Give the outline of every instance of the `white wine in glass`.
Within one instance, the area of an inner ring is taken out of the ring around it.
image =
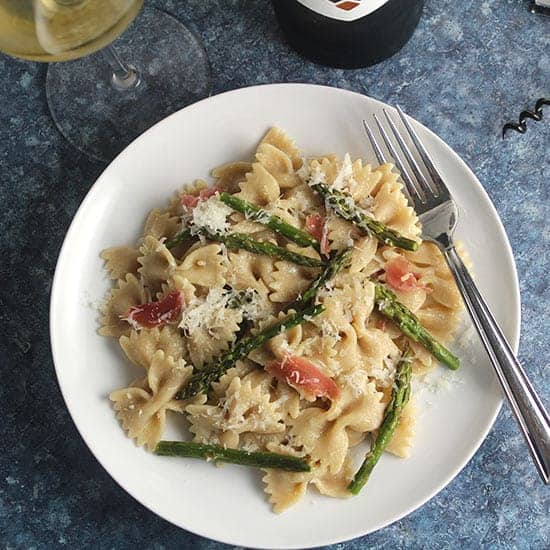
[[[100,160],[109,160],[140,133],[165,116],[186,105],[208,95],[210,88],[210,71],[205,51],[196,35],[169,14],[152,8],[142,8],[145,0],[0,0],[0,51],[12,56],[30,60],[48,62],[71,61],[67,63],[53,63],[49,66],[46,82],[48,103],[54,120],[61,133],[77,148]],[[114,50],[110,44],[122,34]]]
[[[85,56],[105,47],[120,35],[137,15],[143,4],[142,0],[0,0],[0,50],[10,55],[37,61],[65,61]]]

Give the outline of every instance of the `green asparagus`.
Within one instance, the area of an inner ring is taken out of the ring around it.
[[[411,359],[407,348],[403,354],[397,366],[395,380],[391,398],[386,408],[383,421],[371,449],[367,454],[361,466],[348,486],[348,490],[355,495],[359,493],[368,480],[371,473],[385,449],[390,442],[398,425],[400,419],[404,408],[409,400],[410,395],[411,365]]]
[[[176,399],[187,399],[199,393],[208,393],[212,383],[217,381],[227,370],[234,366],[237,361],[244,358],[253,350],[259,347],[273,337],[294,327],[323,312],[325,308],[321,305],[309,307],[290,315],[279,322],[254,335],[245,336],[237,340],[229,351],[224,354],[216,361],[193,374],[188,384],[176,394]]]
[[[239,233],[233,233],[223,234],[210,232],[204,228],[200,228],[198,232],[208,239],[223,243],[229,249],[235,250],[242,249],[246,250],[255,254],[265,255],[279,259],[288,261],[306,267],[320,267],[324,265],[322,261],[305,255],[293,252],[285,248],[276,245],[270,242],[264,242],[253,239],[250,235]]]
[[[334,210],[334,212],[342,218],[352,223],[367,234],[372,235],[384,244],[412,251],[416,251],[419,245],[416,241],[403,236],[399,232],[388,227],[384,224],[370,217],[355,204],[351,195],[338,190],[332,189],[327,185],[323,183],[317,183],[312,185],[313,189],[325,198],[327,206]]]
[[[188,240],[192,237],[190,229],[187,229],[175,235],[172,239],[168,240],[164,243],[167,248],[170,249]]]
[[[274,231],[299,245],[304,247],[311,246],[319,251],[320,246],[318,241],[308,233],[297,228],[286,222],[278,216],[271,214],[259,207],[247,201],[226,193],[220,193],[220,201],[235,210],[243,214],[249,219],[266,226]]]
[[[331,279],[336,276],[337,273],[348,266],[351,260],[352,249],[348,248],[333,255],[323,270],[312,282],[308,288],[296,303],[296,307],[302,307],[310,303],[315,297],[319,289],[327,282]]]
[[[295,472],[310,472],[310,465],[303,459],[297,457],[281,454],[269,452],[248,452],[243,450],[226,448],[221,446],[179,441],[161,441],[156,445],[155,454],[163,456],[171,456],[195,458],[231,463],[262,468],[271,468]]]
[[[395,323],[402,332],[412,340],[423,345],[435,358],[452,370],[458,369],[460,365],[459,359],[434,338],[421,324],[417,317],[405,306],[399,302],[396,295],[388,288],[380,283],[376,283],[375,288],[375,302],[380,313]]]

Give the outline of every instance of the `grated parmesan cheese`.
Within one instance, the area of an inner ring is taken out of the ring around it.
[[[322,337],[324,338],[328,338],[332,339],[336,341],[340,341],[341,337],[337,328],[331,320],[327,319],[321,319],[319,324],[321,329]]]
[[[255,452],[259,450],[259,446],[253,441],[251,440],[247,440],[249,441],[245,441],[241,448],[241,450],[242,450],[249,453]]]
[[[382,365],[371,365],[369,371],[369,375],[375,378],[382,387],[387,387],[394,383],[397,363],[400,358],[400,354],[396,353],[383,358]]]
[[[223,234],[227,233],[229,226],[227,218],[233,211],[230,207],[221,202],[217,196],[213,196],[207,200],[199,202],[192,212],[192,218],[188,221],[193,234],[198,233],[200,228],[204,228],[211,233],[218,234]]]
[[[313,170],[309,170],[309,172],[305,179],[309,178],[308,185],[311,186],[317,185],[317,184],[326,182],[326,176],[325,172],[318,167]]]
[[[343,160],[342,164],[333,182],[332,187],[333,188],[338,190],[342,190],[346,187],[350,188],[350,184],[355,183],[353,176],[353,168],[350,156],[348,153],[346,153]]]
[[[369,381],[369,375],[364,371],[360,369],[357,369],[348,374],[344,374],[339,377],[341,382],[346,386],[352,389],[355,398],[360,397],[364,393],[364,389]]]
[[[188,307],[182,312],[182,319],[179,326],[184,332],[188,336],[201,327],[205,327],[210,332],[225,325],[225,311],[229,306],[230,301],[235,298],[237,292],[230,290],[226,290],[222,288],[212,288],[205,299],[195,298],[190,302]],[[247,289],[244,293],[242,299],[237,308],[242,314],[243,318],[254,320],[258,319],[265,308],[260,296],[254,289]]]
[[[310,169],[309,164],[306,158],[302,158],[302,166],[297,170],[296,174],[304,181],[309,177],[310,173]]]
[[[360,199],[358,204],[363,210],[370,211],[374,205],[374,199],[372,196],[368,195]]]
[[[222,288],[212,288],[205,299],[194,298],[186,309],[182,313],[182,319],[179,325],[187,336],[202,327],[206,327],[210,330],[224,326],[224,313],[230,294]]]
[[[253,321],[259,319],[265,313],[266,305],[263,301],[261,297],[257,292],[252,289],[247,289],[245,294],[244,301],[240,308],[243,314],[243,317],[249,320]]]

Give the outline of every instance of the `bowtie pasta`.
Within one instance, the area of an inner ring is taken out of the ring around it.
[[[143,235],[135,246],[116,246],[101,253],[114,285],[102,312],[100,334],[117,339],[128,360],[142,373],[125,388],[114,391],[110,397],[123,428],[138,444],[154,450],[162,435],[167,413],[186,419],[195,442],[249,451],[268,451],[308,459],[310,472],[291,472],[265,468],[265,489],[276,513],[300,500],[311,483],[321,494],[344,498],[355,470],[350,449],[376,436],[393,393],[397,365],[405,346],[411,346],[413,375],[426,372],[437,363],[426,348],[404,336],[397,326],[381,314],[375,298],[375,286],[382,281],[440,343],[448,343],[456,329],[462,307],[460,296],[438,248],[421,240],[418,219],[402,191],[402,186],[390,163],[375,168],[359,159],[329,155],[304,160],[293,141],[281,130],[273,127],[261,140],[252,161],[233,162],[212,170],[213,187],[199,180],[177,192],[165,208],[152,210],[146,221]],[[199,375],[246,334],[256,334],[284,318],[312,284],[330,253],[351,248],[349,265],[319,287],[313,303],[323,305],[323,312],[279,333],[230,365],[211,385],[208,391],[180,400],[178,394],[195,374]],[[419,245],[415,251],[391,247],[339,216],[311,185],[312,178],[342,192],[371,217]],[[409,456],[415,432],[415,407],[413,398],[405,406],[386,450],[400,457]],[[311,236],[318,246],[297,245],[266,223],[270,214]],[[277,257],[238,246],[226,239],[231,233],[284,250]],[[244,214],[219,201],[222,192],[261,208],[263,217]],[[305,259],[302,265],[288,259],[285,250]]]

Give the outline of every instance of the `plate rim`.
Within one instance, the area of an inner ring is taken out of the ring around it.
[[[61,296],[58,288],[61,277],[61,268],[64,263],[68,248],[79,221],[87,207],[102,186],[108,172],[128,155],[136,143],[146,141],[151,134],[160,130],[183,112],[200,108],[204,104],[223,96],[238,95],[246,91],[257,90],[260,94],[262,89],[283,87],[300,89],[315,88],[328,90],[346,95],[359,96],[382,107],[394,108],[382,101],[362,93],[334,86],[329,86],[310,83],[270,83],[240,87],[210,96],[176,111],[158,122],[139,136],[123,149],[105,168],[90,187],[75,213],[63,240],[58,256],[50,293],[49,320],[50,345],[56,378],[65,406],[77,431],[96,461],[118,485],[141,505],[164,520],[181,529],[208,539],[235,545],[242,545],[242,541],[229,535],[223,538],[213,538],[205,531],[184,526],[160,514],[134,494],[134,490],[110,472],[107,466],[98,458],[93,449],[91,440],[82,432],[71,410],[58,365],[58,353],[55,335],[55,326],[57,317],[56,306]],[[411,115],[414,122],[443,145],[454,161],[470,176],[478,190],[490,205],[491,213],[505,244],[502,255],[512,268],[513,286],[511,301],[515,322],[511,328],[512,336],[510,344],[515,354],[518,353],[521,329],[521,297],[518,273],[513,251],[505,228],[497,209],[483,185],[469,166],[448,143]],[[486,426],[478,440],[471,445],[458,466],[442,479],[433,491],[405,511],[377,524],[367,531],[356,531],[344,538],[338,537],[330,538],[320,544],[326,545],[344,542],[376,532],[400,520],[416,511],[446,488],[466,466],[485,441],[501,409],[504,398],[501,394],[492,416],[487,419]],[[253,548],[266,548],[287,549],[312,548],[320,545],[318,541],[303,547],[287,543],[266,546],[260,545]]]

